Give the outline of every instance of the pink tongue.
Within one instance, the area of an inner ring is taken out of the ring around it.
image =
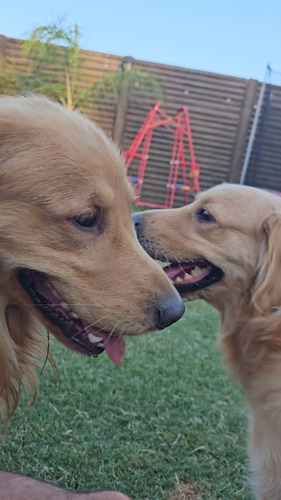
[[[122,358],[125,352],[126,346],[125,339],[121,336],[113,336],[106,333],[99,329],[96,329],[92,326],[85,322],[86,321],[81,320],[82,328],[82,332],[86,330],[88,335],[92,334],[93,335],[103,339],[104,348],[108,356],[116,365],[120,366],[122,362]],[[99,345],[98,341],[95,345]]]
[[[105,349],[108,356],[115,364],[120,366],[122,362],[122,358],[125,352],[126,344],[124,338],[120,336],[110,336],[99,330],[97,330],[89,325],[86,321],[81,320],[83,327],[82,331],[86,331],[104,339],[104,345]],[[41,277],[37,275],[36,279],[37,289],[50,298],[54,303],[58,303],[60,300],[57,294],[53,290],[51,286]],[[64,306],[62,306],[63,313],[65,311]],[[57,304],[57,308],[59,308],[59,304]]]
[[[121,360],[125,352],[126,346],[126,344],[124,338],[120,336],[116,337],[110,337],[104,338],[104,345],[106,352],[108,356],[116,365],[120,366],[122,362]]]

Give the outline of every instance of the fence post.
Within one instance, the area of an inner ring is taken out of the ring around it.
[[[4,59],[5,55],[6,43],[7,38],[3,35],[0,35],[0,57]]]
[[[116,109],[116,114],[113,133],[113,139],[116,144],[121,148],[123,147],[123,143],[125,124],[127,107],[128,103],[128,94],[126,86],[122,85],[120,92],[118,101]]]
[[[128,84],[125,78],[121,85],[119,93],[119,97],[116,110],[116,115],[113,133],[113,139],[120,148],[123,148],[123,143],[125,127],[126,115],[128,103]],[[126,71],[130,71],[135,61],[131,56],[125,56],[118,70],[124,72]]]
[[[257,93],[258,84],[257,80],[250,79],[247,83],[241,112],[237,128],[237,133],[233,151],[232,159],[230,167],[228,172],[227,181],[232,183],[239,182],[240,173],[242,166],[242,161],[246,146],[249,128],[250,123],[253,116],[253,111]]]

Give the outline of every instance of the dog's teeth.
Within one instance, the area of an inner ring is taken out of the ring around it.
[[[103,338],[102,337],[98,337],[90,333],[88,336],[89,341],[94,344],[95,343],[103,341]]]
[[[188,273],[185,273],[184,278],[184,280],[189,280],[191,277],[192,276]]]
[[[202,274],[202,269],[198,266],[197,266],[191,271],[191,275],[194,277],[198,276]]]
[[[182,279],[178,276],[175,281],[175,283],[179,283],[182,282]]]
[[[79,319],[78,313],[77,315],[74,311],[71,311],[70,317],[73,319]]]

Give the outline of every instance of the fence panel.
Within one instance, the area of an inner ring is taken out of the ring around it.
[[[166,113],[173,116],[183,104],[188,107],[196,160],[200,167],[200,188],[205,189],[223,181],[239,182],[240,174],[260,88],[259,82],[224,75],[141,61],[135,61],[134,68],[145,71],[158,80],[164,90],[165,99],[161,106]],[[87,115],[101,126],[107,134],[116,138],[122,149],[128,149],[148,112],[157,99],[152,92],[145,92],[137,85],[126,101],[117,106],[112,98],[103,99],[94,104],[90,101],[86,111]],[[143,199],[162,204],[165,196],[167,181],[170,165],[173,137],[163,128],[156,131],[152,139],[143,192]],[[81,87],[85,88],[95,80],[111,71],[116,71],[122,62],[122,57],[81,50]],[[281,120],[277,116],[272,122],[278,129],[272,129],[271,137],[276,137],[274,144],[269,147],[264,161],[269,163],[266,176],[257,173],[253,176],[251,164],[248,173],[247,181],[261,186],[271,177],[274,185],[276,181],[276,169],[280,156],[278,145]],[[27,60],[21,46],[21,41],[0,36],[0,54],[19,71],[26,72]],[[184,203],[183,192],[178,191],[175,198],[175,207]],[[136,175],[138,166],[135,161],[130,169],[131,175]],[[280,86],[276,92],[276,107],[280,100]]]

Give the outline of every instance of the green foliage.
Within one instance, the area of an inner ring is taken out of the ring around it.
[[[116,72],[112,72],[95,82],[92,87],[92,90],[97,97],[106,99],[113,96],[115,103],[117,103],[120,97],[121,89],[124,89],[130,95],[135,89],[140,89],[148,93],[152,92],[157,99],[164,100],[164,96],[162,88],[158,81],[145,72],[133,68],[129,70],[119,70]]]
[[[13,66],[7,63],[4,58],[0,57],[0,94],[5,95],[10,93],[19,88],[20,84],[19,81],[20,77],[16,71],[14,70]]]
[[[159,82],[147,73],[133,68],[129,70],[119,70],[108,74],[92,83],[86,88],[81,84],[83,69],[80,54],[80,42],[81,36],[78,25],[71,26],[63,20],[59,20],[58,22],[38,27],[32,32],[28,40],[22,42],[22,47],[30,64],[24,74],[6,73],[6,80],[1,81],[2,93],[13,90],[38,92],[61,101],[63,105],[70,109],[85,107],[90,99],[94,105],[100,100],[111,98],[117,103],[120,97],[120,93],[124,91],[128,94],[139,89],[145,92],[152,92],[156,99],[163,99],[164,95]]]
[[[247,422],[240,390],[229,379],[215,346],[215,334],[219,324],[217,312],[203,302],[197,301],[187,305],[186,314],[181,320],[164,331],[127,340],[127,350],[121,367],[116,367],[102,354],[97,359],[87,358],[68,350],[55,341],[51,341],[51,351],[55,357],[61,380],[59,385],[51,369],[47,368],[47,376],[41,376],[41,388],[37,402],[31,409],[23,399],[8,428],[0,453],[0,468],[23,473],[78,490],[101,489],[120,489],[136,500],[166,500],[179,481],[192,483],[197,491],[202,492],[202,500],[251,500],[247,484],[246,434]]]
[[[79,69],[79,48],[80,34],[78,26],[75,23],[74,27],[68,26],[65,22],[61,21],[57,23],[38,27],[31,33],[30,38],[22,44],[24,50],[30,61],[30,74],[26,76],[21,76],[21,90],[35,91],[60,100],[67,108],[72,109],[75,107],[75,103],[80,101],[83,97],[83,93],[78,89]]]

